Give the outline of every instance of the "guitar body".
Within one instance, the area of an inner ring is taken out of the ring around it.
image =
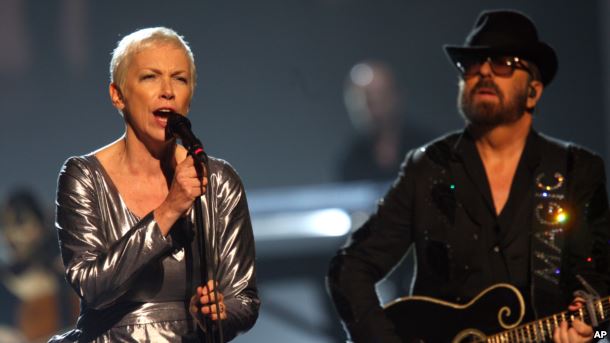
[[[404,342],[483,342],[488,335],[516,327],[523,319],[525,312],[525,303],[519,291],[513,286],[506,284],[497,284],[486,289],[467,304],[457,304],[423,296],[416,296],[401,298],[386,305],[385,314],[394,324],[398,334]]]

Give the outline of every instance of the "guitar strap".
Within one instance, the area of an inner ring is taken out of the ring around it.
[[[560,306],[561,292],[559,285],[561,274],[561,256],[564,240],[564,231],[570,224],[569,200],[567,196],[568,183],[571,181],[568,174],[568,156],[570,149],[569,143],[555,141],[543,136],[541,151],[541,161],[534,174],[533,216],[531,232],[531,294],[534,313],[537,318],[545,312],[558,310],[556,306]]]

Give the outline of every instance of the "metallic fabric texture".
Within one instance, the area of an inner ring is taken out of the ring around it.
[[[196,329],[196,320],[188,313],[188,304],[197,286],[202,284],[201,261],[206,261],[207,279],[211,278],[210,272],[217,270],[220,290],[223,294],[228,318],[222,322],[225,342],[252,327],[257,319],[260,302],[258,297],[255,279],[255,257],[253,236],[246,198],[242,183],[233,168],[224,160],[209,158],[207,192],[201,197],[205,245],[202,252],[198,244],[199,235],[194,224],[195,211],[191,209],[184,218],[176,222],[169,235],[163,236],[151,213],[140,219],[128,209],[112,181],[97,158],[90,154],[67,159],[59,174],[56,204],[56,226],[67,280],[81,299],[81,311],[76,330],[52,338],[51,342],[71,341],[88,342],[200,342]]]

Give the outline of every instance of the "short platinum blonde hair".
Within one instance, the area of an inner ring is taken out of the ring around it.
[[[183,37],[173,30],[165,27],[155,27],[151,28],[146,28],[138,30],[122,38],[118,43],[112,54],[110,65],[110,81],[118,86],[121,90],[124,85],[128,68],[134,55],[141,51],[154,45],[167,44],[183,49],[188,57],[191,71],[191,89],[194,90],[196,82],[196,71],[193,54],[188,44]]]

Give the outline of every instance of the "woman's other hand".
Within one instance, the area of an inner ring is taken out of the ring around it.
[[[224,303],[224,299],[223,294],[218,291],[213,292],[217,283],[210,279],[206,285],[197,287],[196,294],[191,298],[190,305],[190,312],[195,318],[199,319],[203,316],[207,317],[216,322],[219,318],[223,320],[227,318],[226,307]],[[216,304],[216,299],[218,299],[218,304]]]

